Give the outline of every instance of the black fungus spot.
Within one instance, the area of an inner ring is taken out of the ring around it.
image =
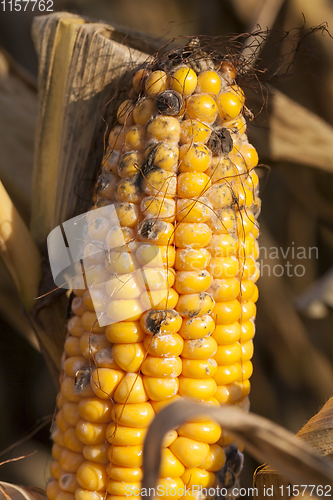
[[[221,128],[214,131],[211,136],[209,140],[208,145],[212,152],[213,156],[217,156],[221,154],[227,155],[232,151],[233,147],[233,141],[230,132],[227,128]]]
[[[172,90],[168,90],[161,93],[157,96],[156,101],[156,106],[159,113],[164,115],[171,116],[177,116],[181,111],[183,107],[183,101],[181,95],[177,92]]]
[[[146,318],[145,319],[145,325],[146,329],[154,335],[160,333],[160,330],[162,322],[166,319],[166,311],[164,310],[154,310],[150,312],[149,312]]]

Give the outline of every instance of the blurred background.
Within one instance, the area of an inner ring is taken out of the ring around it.
[[[262,203],[260,244],[262,277],[259,282],[258,314],[251,396],[251,410],[274,421],[296,433],[333,393],[333,40],[328,31],[320,30],[308,35],[311,28],[327,23],[328,30],[333,26],[333,0],[135,0],[54,0],[54,10],[76,13],[96,20],[127,27],[160,38],[168,38],[180,35],[226,35],[254,31],[257,27],[273,29],[257,57],[258,77],[270,82],[271,97],[264,103],[261,93],[245,88],[248,98],[248,106],[256,115],[249,129],[249,138],[257,149],[262,165],[259,169]],[[23,312],[10,277],[0,261],[0,312],[1,338],[0,361],[0,452],[19,440],[23,442],[0,456],[1,461],[39,451],[19,462],[0,466],[0,479],[28,485],[44,486],[47,478],[50,453],[49,422],[27,440],[23,439],[39,426],[48,415],[50,421],[55,405],[56,390],[38,348],[28,321]],[[0,2],[0,177],[27,224],[30,210],[34,136],[37,113],[37,82],[38,62],[31,38],[31,22],[36,12],[9,12],[7,2]],[[250,486],[256,463],[247,458],[242,481],[243,486]]]

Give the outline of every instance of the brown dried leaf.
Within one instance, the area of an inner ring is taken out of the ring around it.
[[[24,487],[0,481],[0,500],[48,500],[44,491],[38,488],[28,487]]]

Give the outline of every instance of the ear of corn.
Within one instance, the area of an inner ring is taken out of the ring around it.
[[[255,283],[259,274],[256,262],[258,255],[256,218],[259,212],[258,178],[253,169],[258,161],[256,151],[247,141],[245,120],[242,116],[245,95],[235,82],[235,67],[225,60],[219,67],[198,72],[184,64],[174,68],[170,75],[161,70],[140,69],[135,75],[129,97],[120,105],[117,115],[118,122],[110,133],[108,159],[104,164],[96,185],[94,210],[87,215],[88,230],[91,241],[85,248],[85,278],[76,280],[65,348],[57,413],[53,433],[51,476],[47,489],[48,500],[120,500],[139,496],[142,477],[142,447],[147,428],[157,411],[181,397],[190,398],[213,405],[236,404],[248,410],[253,348],[254,322],[258,292]],[[209,418],[201,417],[187,422],[165,436],[159,482],[163,497],[181,498],[184,485],[210,487],[222,478],[215,473],[228,465],[230,446],[235,440]],[[111,201],[116,208],[110,212]]]

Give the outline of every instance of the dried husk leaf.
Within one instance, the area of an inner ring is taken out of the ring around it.
[[[0,481],[0,500],[46,500],[47,498],[45,492],[39,488],[27,487],[20,486],[2,481]]]
[[[155,488],[159,475],[159,469],[161,458],[161,447],[164,434],[192,417],[204,414],[218,422],[224,429],[233,433],[237,438],[244,442],[246,451],[260,461],[266,461],[283,474],[292,482],[298,484],[333,485],[333,464],[321,457],[309,446],[289,432],[276,424],[260,416],[245,412],[239,408],[227,405],[220,407],[213,407],[187,400],[181,400],[163,409],[154,419],[148,430],[144,444],[144,452],[143,464],[144,474],[142,485],[150,493],[149,488]],[[148,495],[148,499],[154,498]]]

